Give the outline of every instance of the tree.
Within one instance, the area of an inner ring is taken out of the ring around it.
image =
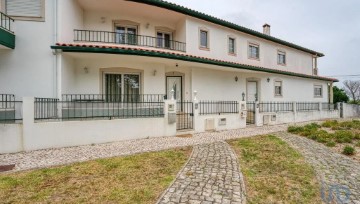
[[[344,84],[345,92],[351,97],[354,102],[357,102],[355,101],[359,100],[360,83],[360,81],[345,80],[343,84]]]
[[[334,85],[333,90],[334,103],[343,102],[348,102],[349,100],[349,98],[344,90],[339,88],[336,85],[335,87]]]

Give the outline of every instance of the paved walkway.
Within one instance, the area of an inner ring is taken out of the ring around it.
[[[205,204],[220,203],[224,204],[231,203],[245,203],[245,189],[242,175],[239,169],[239,164],[235,155],[229,145],[225,142],[214,142],[216,143],[198,145],[194,147],[193,153],[189,161],[177,177],[173,184],[167,189],[158,202],[159,204],[180,203]]]
[[[318,179],[322,185],[322,193],[327,193],[322,197],[326,202],[330,203],[331,201],[339,203],[345,203],[360,204],[360,163],[345,156],[332,151],[324,145],[308,139],[304,137],[298,136],[283,132],[275,134],[278,136],[300,152],[305,158],[315,169]],[[325,195],[332,189],[334,194],[333,197]],[[342,192],[342,196],[337,197],[336,191]]]

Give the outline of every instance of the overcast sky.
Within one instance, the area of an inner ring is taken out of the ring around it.
[[[325,57],[320,58],[318,65],[321,76],[354,75],[360,75],[360,0],[259,0],[167,0],[188,7],[255,30],[262,32],[262,26],[265,22],[271,25],[271,35],[307,48],[324,53]],[[348,79],[355,80],[360,80],[360,76],[355,77],[336,77],[342,80]]]

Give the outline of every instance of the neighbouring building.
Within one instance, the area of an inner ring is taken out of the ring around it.
[[[140,131],[133,138],[176,134],[176,130],[191,129],[198,131],[217,129],[222,125],[226,124],[231,128],[245,127],[246,123],[256,123],[256,108],[261,112],[290,112],[295,115],[297,111],[321,111],[323,106],[332,110],[332,84],[338,80],[319,76],[317,59],[325,54],[270,36],[270,25],[265,24],[261,33],[178,5],[158,0],[0,0],[0,94],[12,101],[20,101],[25,97],[36,97],[32,108],[36,110],[28,116],[39,120],[66,119],[72,122],[77,119],[98,118],[145,118],[150,121],[153,116],[164,118],[151,126],[164,126],[163,130],[147,135]],[[106,132],[113,135],[108,139],[99,139],[74,142],[66,142],[59,146],[67,146],[121,140],[117,134]],[[120,120],[128,127],[145,126],[143,131],[152,132],[151,128],[134,120]],[[101,121],[78,121],[81,129],[93,128]],[[259,125],[274,120],[273,115],[263,116]],[[172,120],[176,120],[176,129],[171,131],[165,130]],[[55,146],[48,144],[39,147],[35,145],[24,150]],[[173,104],[177,117],[168,113],[172,112]],[[279,118],[277,123],[288,122]],[[176,103],[172,104],[170,99],[175,99]],[[304,120],[313,118],[306,116]],[[132,139],[131,135],[124,139]],[[295,121],[293,116],[289,121]]]

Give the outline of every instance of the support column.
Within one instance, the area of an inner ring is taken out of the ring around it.
[[[333,85],[333,83],[331,83],[329,87],[330,88],[330,92],[328,93],[330,93],[329,98],[329,102],[332,103],[334,102]]]
[[[255,125],[259,127],[259,126],[263,126],[263,120],[260,113],[259,108],[259,103],[257,100],[255,103]]]
[[[34,117],[35,116],[34,111],[35,106],[34,103],[34,97],[23,97],[23,150],[26,151],[31,150],[33,149],[31,145],[29,145],[33,142],[34,138],[31,137],[33,137]]]

